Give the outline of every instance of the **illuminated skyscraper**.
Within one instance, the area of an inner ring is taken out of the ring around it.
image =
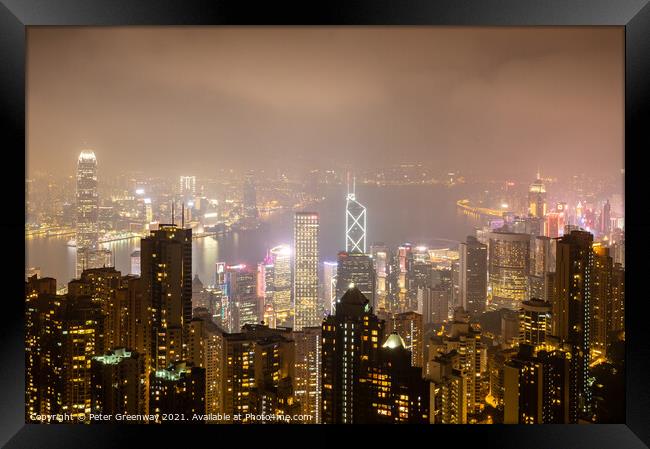
[[[560,238],[557,243],[555,299],[553,303],[552,328],[553,333],[571,354],[571,388],[569,398],[569,422],[577,422],[578,417],[590,415],[592,401],[591,387],[589,383],[589,371],[591,348],[591,324],[594,254],[592,247],[594,237],[586,231],[574,231]]]
[[[388,248],[382,244],[371,245],[370,250],[374,266],[375,272],[376,289],[375,293],[376,297],[375,301],[377,310],[382,309],[389,309],[388,299],[389,287],[388,283],[389,261],[389,255]]]
[[[362,293],[370,302],[371,307],[376,308],[374,300],[375,296],[375,272],[372,259],[369,255],[361,253],[355,253],[339,252],[337,266],[337,280],[336,297],[341,298],[349,288],[355,287],[359,289]]]
[[[326,314],[334,314],[337,291],[337,262],[329,262],[327,261],[323,263],[323,299],[325,311]]]
[[[194,310],[194,316],[191,323],[190,338],[188,357],[193,366],[205,369],[205,373],[206,389],[205,393],[206,407],[206,412],[215,414],[221,412],[222,408],[221,387],[223,368],[223,355],[224,333],[211,319],[210,315],[207,309],[200,308]]]
[[[403,342],[405,348],[410,352],[411,358],[410,362],[411,366],[423,368],[423,318],[421,314],[414,311],[395,314],[385,323],[385,334],[395,333],[399,335]]]
[[[296,212],[294,216],[294,227],[293,294],[295,311],[294,316],[294,330],[300,330],[304,327],[312,327],[320,325],[322,315],[318,306],[318,294],[319,232],[319,215],[314,212]]]
[[[605,354],[611,337],[608,331],[608,321],[607,317],[611,314],[608,310],[613,306],[612,297],[612,280],[613,262],[609,252],[609,248],[605,247],[600,244],[593,244],[594,256],[594,260],[592,280],[591,323],[591,346],[592,350],[598,350],[601,354]]]
[[[76,247],[77,251],[76,258],[76,278],[85,269],[112,265],[110,251],[99,248],[99,206],[97,172],[97,160],[93,150],[85,150],[80,153],[78,160],[76,178]]]
[[[172,362],[185,360],[187,340],[189,335],[189,328],[192,315],[192,229],[183,229],[171,224],[161,224],[158,230],[151,231],[149,237],[141,239],[141,275],[146,293],[151,305],[152,314],[151,361],[154,369],[167,369]]]
[[[223,372],[220,390],[224,413],[230,416],[230,422],[234,414],[242,414],[240,422],[250,421],[246,414],[289,414],[300,413],[294,394],[296,374],[295,347],[290,330],[280,329],[270,329],[265,325],[243,325],[241,332],[224,334]]]
[[[353,178],[352,191],[348,191],[346,199],[346,225],[345,248],[347,253],[366,253],[366,227],[367,221],[366,208],[356,200],[356,195],[355,190],[356,182]]]
[[[547,336],[551,331],[551,303],[536,299],[523,302],[519,320],[520,334],[519,343],[530,345],[534,347],[544,344]]]
[[[543,218],[546,214],[546,191],[545,186],[538,172],[537,179],[529,186],[529,214],[534,217]]]
[[[530,235],[504,232],[491,232],[489,240],[489,280],[492,296],[492,308],[496,309],[504,307],[513,310],[520,310],[521,302],[527,299],[529,269],[530,265]]]
[[[258,324],[262,316],[262,299],[257,296],[257,271],[241,264],[226,267],[226,295],[228,299],[230,314],[228,324],[228,330],[232,332],[237,332],[240,328],[246,324]]]
[[[322,356],[321,327],[304,327],[301,331],[297,331],[293,333],[295,344],[295,394],[296,398],[300,403],[303,413],[312,416],[312,420],[307,422],[311,424],[321,424],[321,372]]]
[[[369,365],[378,362],[380,346],[384,338],[384,322],[380,320],[372,313],[370,303],[357,287],[348,290],[337,303],[335,314],[327,317],[322,324],[322,423],[364,423],[371,422],[372,408],[367,385]]]
[[[468,236],[466,242],[461,242],[459,248],[459,282],[461,301],[462,307],[473,316],[477,316],[486,310],[487,282],[487,245],[480,243],[474,236]]]
[[[292,321],[292,286],[291,247],[288,245],[280,245],[270,249],[271,263],[273,266],[271,279],[271,285],[266,287],[271,290],[273,312],[276,326],[290,326]]]
[[[184,198],[189,198],[194,196],[196,192],[196,176],[180,176],[179,191],[180,195]]]

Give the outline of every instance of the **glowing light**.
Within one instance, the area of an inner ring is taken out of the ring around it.
[[[139,188],[135,190],[135,193],[138,195],[142,195],[146,192],[145,191],[143,188]]]

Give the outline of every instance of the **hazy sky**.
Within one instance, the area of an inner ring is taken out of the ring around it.
[[[78,153],[85,145],[95,150],[103,175],[134,169],[156,172],[210,174],[211,167],[260,167],[288,164],[326,166],[332,162],[380,166],[398,162],[426,162],[448,169],[488,170],[497,174],[511,174],[523,170],[534,174],[536,166],[560,176],[575,172],[615,173],[623,167],[624,105],[624,36],[622,28],[566,28],[336,27],[304,28],[270,27],[28,28],[28,169],[71,173]]]

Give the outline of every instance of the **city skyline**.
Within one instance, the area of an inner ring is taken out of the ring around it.
[[[52,415],[74,422],[132,419],[149,422],[186,421],[226,424],[287,421],[320,424],[564,424],[625,422],[625,217],[622,158],[622,80],[622,33],[614,29],[469,28],[461,36],[456,28],[252,28],[143,30],[136,28],[30,30],[28,167],[25,212],[25,421],[50,423]],[[48,90],[42,86],[42,73],[50,74]],[[46,133],[50,152],[42,150]]]

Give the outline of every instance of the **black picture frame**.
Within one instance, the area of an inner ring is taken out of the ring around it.
[[[1,178],[4,184],[3,218],[0,222],[4,246],[6,292],[0,310],[0,360],[0,445],[9,448],[131,447],[137,444],[189,447],[198,444],[254,444],[251,437],[260,438],[268,444],[312,444],[322,442],[337,444],[336,439],[348,439],[351,433],[361,433],[367,444],[386,444],[389,437],[399,444],[450,444],[537,448],[638,448],[650,446],[650,346],[647,339],[648,295],[643,283],[645,238],[650,237],[650,214],[646,214],[644,151],[650,149],[648,128],[650,88],[650,7],[647,0],[450,0],[440,1],[408,0],[394,1],[386,0],[289,2],[130,0],[0,0],[0,85],[2,136],[5,171]],[[510,26],[619,26],[625,28],[625,183],[627,251],[626,288],[626,423],[618,425],[452,426],[395,427],[376,429],[317,426],[292,426],[288,433],[279,425],[252,429],[227,426],[214,426],[58,425],[24,424],[24,282],[24,249],[18,236],[24,234],[24,222],[17,211],[24,207],[24,195],[14,193],[25,180],[25,73],[26,27],[44,25],[379,25]]]

